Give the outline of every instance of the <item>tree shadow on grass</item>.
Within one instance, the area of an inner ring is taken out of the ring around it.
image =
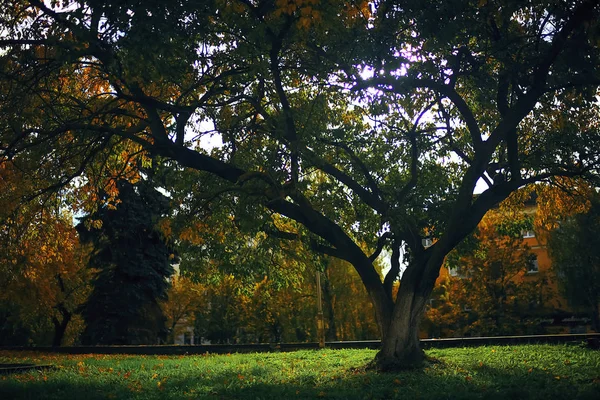
[[[447,365],[443,362],[422,370],[380,374],[362,369],[349,369],[337,375],[307,370],[277,381],[266,381],[273,369],[253,365],[250,376],[244,376],[234,369],[210,374],[196,374],[192,368],[184,371],[169,370],[156,379],[145,378],[142,382],[134,378],[106,381],[99,379],[71,379],[51,375],[46,382],[34,374],[23,375],[18,379],[0,380],[0,399],[79,399],[89,400],[104,399],[310,399],[484,399],[488,400],[503,399],[599,399],[600,384],[592,382],[590,378],[558,377],[547,371],[522,368],[496,368],[483,365],[466,370]]]

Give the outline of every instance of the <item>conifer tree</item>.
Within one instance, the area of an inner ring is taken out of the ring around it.
[[[115,207],[105,205],[92,214],[84,217],[78,227],[82,240],[93,245],[94,249],[88,265],[98,271],[93,283],[94,288],[85,306],[83,314],[87,325],[81,341],[87,344],[143,344],[156,343],[158,338],[165,335],[165,320],[158,301],[165,299],[169,287],[168,278],[173,274],[171,249],[163,236],[157,228],[157,222],[168,210],[168,200],[146,182],[140,181],[135,184],[125,181],[117,181],[120,203]]]

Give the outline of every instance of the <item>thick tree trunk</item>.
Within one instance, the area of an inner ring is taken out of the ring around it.
[[[411,264],[404,273],[393,310],[392,317],[382,333],[382,347],[372,365],[376,369],[383,371],[390,371],[413,368],[421,366],[426,357],[420,346],[419,337],[419,325],[426,303],[433,288],[441,266],[441,261],[436,261],[429,259],[423,258],[417,263]]]
[[[408,290],[404,290],[404,293],[399,293],[392,320],[382,340],[382,347],[375,360],[375,367],[382,371],[412,368],[421,365],[425,357],[419,342],[419,324],[424,308],[424,302]]]

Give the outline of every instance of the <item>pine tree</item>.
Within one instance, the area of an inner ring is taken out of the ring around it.
[[[171,248],[156,226],[158,219],[168,211],[168,201],[163,195],[150,186],[147,182],[141,181],[134,185],[126,181],[118,181],[117,185],[120,203],[115,207],[103,206],[94,213],[83,217],[78,227],[82,240],[93,245],[94,249],[90,259],[89,267],[96,269],[97,274],[93,282],[93,291],[82,313],[87,325],[82,337],[82,342],[86,344],[141,344],[156,343],[158,338],[165,335],[165,319],[158,302],[165,299],[169,285],[168,278],[173,274]]]

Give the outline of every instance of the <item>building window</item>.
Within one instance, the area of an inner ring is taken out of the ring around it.
[[[535,258],[533,258],[529,261],[527,269],[527,274],[534,274],[539,272],[539,266],[538,261],[536,256]]]
[[[525,230],[527,231],[523,231],[522,234],[523,238],[531,238],[535,237],[535,234],[533,230]]]

